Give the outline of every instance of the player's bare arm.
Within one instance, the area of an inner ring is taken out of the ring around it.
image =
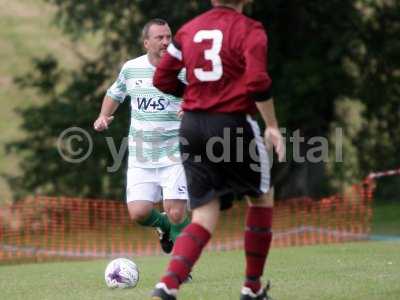
[[[114,100],[109,96],[105,96],[102,104],[101,111],[98,117],[94,123],[94,128],[95,130],[100,132],[106,129],[108,129],[108,127],[115,117],[113,115],[120,103],[119,102]]]
[[[272,97],[270,100],[260,102],[256,102],[256,105],[266,125],[264,136],[266,144],[268,148],[274,147],[277,154],[279,162],[283,161],[285,152],[285,147],[283,142],[283,138],[280,132],[278,122],[276,118],[274,104]]]

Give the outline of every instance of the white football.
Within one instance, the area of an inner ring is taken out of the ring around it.
[[[132,288],[136,286],[139,280],[139,271],[137,265],[132,261],[128,259],[124,258],[118,258],[111,261],[107,266],[105,270],[105,279],[106,285],[110,288]]]

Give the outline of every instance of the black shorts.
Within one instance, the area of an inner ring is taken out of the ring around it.
[[[194,209],[207,203],[216,197],[220,199],[221,210],[231,208],[234,197],[241,197],[245,195],[252,197],[258,197],[268,191],[270,183],[270,166],[268,156],[258,125],[250,116],[243,114],[230,114],[199,112],[185,112],[182,121],[180,129],[180,150],[187,181],[189,196],[189,203],[190,209]]]

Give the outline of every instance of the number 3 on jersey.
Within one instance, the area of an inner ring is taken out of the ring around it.
[[[211,61],[212,65],[212,71],[204,71],[203,69],[199,68],[194,69],[194,73],[198,80],[203,81],[216,81],[222,78],[223,72],[222,59],[221,61],[220,52],[222,47],[223,33],[219,30],[199,30],[194,37],[194,43],[200,43],[204,40],[212,40],[212,48],[204,51],[204,55],[205,59]]]

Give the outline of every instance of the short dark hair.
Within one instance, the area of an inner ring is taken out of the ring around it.
[[[145,24],[142,31],[142,40],[147,39],[149,36],[149,31],[151,26],[154,25],[168,25],[167,21],[164,20],[160,18],[156,18],[152,19]]]
[[[223,5],[224,4],[231,4],[235,5],[241,3],[239,2],[243,2],[243,0],[218,0],[218,3]]]

